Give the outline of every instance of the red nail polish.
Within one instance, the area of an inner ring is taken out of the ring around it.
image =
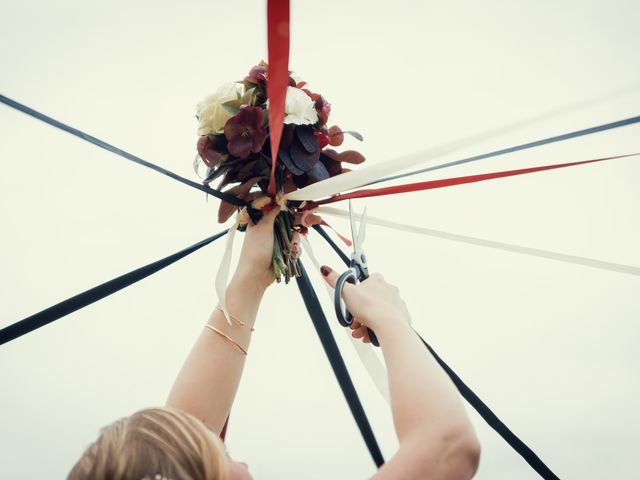
[[[327,276],[331,273],[332,269],[330,267],[326,266],[323,265],[320,270],[321,270],[322,275],[326,277]]]

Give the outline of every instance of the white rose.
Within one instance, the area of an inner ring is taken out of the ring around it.
[[[285,103],[285,115],[284,124],[291,124],[302,125],[309,124],[315,124],[318,120],[317,112],[313,101],[307,94],[300,89],[288,86]]]
[[[222,106],[224,103],[239,99],[244,93],[244,84],[233,82],[229,82],[219,87],[217,91],[203,99],[197,106],[197,114],[199,122],[198,135],[218,134],[222,133],[226,122],[234,115]]]

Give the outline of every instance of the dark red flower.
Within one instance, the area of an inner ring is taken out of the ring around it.
[[[316,130],[315,129],[313,133],[314,135],[318,141],[319,149],[321,150],[327,146],[330,142],[329,136],[325,132]]]
[[[215,149],[215,145],[208,136],[201,136],[197,143],[197,149],[200,157],[207,166],[211,168],[215,168],[220,162],[222,154]]]
[[[301,89],[311,98],[314,103],[315,108],[322,123],[322,124],[326,124],[328,122],[328,118],[331,111],[331,105],[321,94],[314,93],[307,89]]]
[[[329,115],[331,111],[331,104],[320,94],[319,97],[315,102],[315,107],[317,111],[319,117],[322,121],[322,124],[326,124],[328,121]]]
[[[261,86],[265,85],[267,81],[266,78],[266,65],[257,65],[252,67],[249,73],[245,78],[244,81],[252,83],[256,85],[261,85]]]
[[[254,106],[248,106],[241,109],[239,113],[227,121],[224,128],[224,134],[228,141],[227,148],[232,155],[241,159],[247,158],[251,152],[256,153],[260,152],[266,139],[266,130],[263,124],[264,118],[262,108]]]

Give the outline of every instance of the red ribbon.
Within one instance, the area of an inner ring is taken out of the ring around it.
[[[414,183],[381,188],[373,189],[365,189],[341,195],[336,195],[328,199],[318,201],[309,203],[306,209],[314,208],[320,205],[328,204],[349,199],[371,197],[402,193],[419,191],[477,182],[499,178],[520,175],[554,169],[574,166],[639,155],[640,153],[608,157],[583,161],[558,164],[535,167],[467,176]]]
[[[276,186],[275,175],[277,160],[277,156],[283,128],[285,101],[289,75],[288,65],[289,61],[289,30],[290,8],[289,0],[268,0],[267,5],[268,55],[267,78],[267,93],[269,101],[269,122],[272,165],[268,192],[273,197],[276,193]]]
[[[325,226],[329,228],[344,242],[347,247],[351,247],[352,245],[352,241],[347,238],[346,236],[342,235],[324,220],[323,220],[318,224]]]

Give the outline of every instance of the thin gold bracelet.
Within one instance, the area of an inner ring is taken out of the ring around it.
[[[230,318],[241,326],[245,326],[245,322],[244,322],[240,320],[235,316],[233,314],[229,313]],[[221,306],[218,304],[216,307],[216,309],[222,312],[224,312]],[[252,326],[251,328],[251,332],[255,331],[255,330]]]
[[[218,329],[208,323],[204,326],[217,333],[223,337],[229,342],[234,345],[242,352],[246,355],[248,354],[247,350],[245,349],[230,337]]]

